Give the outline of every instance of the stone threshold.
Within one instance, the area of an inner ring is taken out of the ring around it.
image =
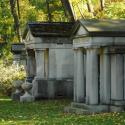
[[[89,105],[82,103],[80,103],[72,102],[71,105],[64,108],[64,112],[67,113],[68,113],[83,114],[88,115],[101,113],[112,112],[120,112],[124,111],[124,107],[123,106],[119,106],[107,105]]]

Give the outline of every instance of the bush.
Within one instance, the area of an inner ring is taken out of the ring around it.
[[[23,66],[19,66],[18,68],[14,65],[7,66],[3,64],[0,64],[0,70],[1,68],[0,75],[0,90],[3,94],[10,95],[11,92],[13,87],[13,81],[16,80],[24,80],[24,79],[26,75],[25,70],[24,72],[24,67]]]

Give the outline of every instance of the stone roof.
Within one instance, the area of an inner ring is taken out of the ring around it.
[[[32,35],[35,37],[47,37],[45,36],[49,37],[47,36],[51,37],[49,36],[56,37],[54,36],[65,37],[69,37],[71,34],[72,28],[74,24],[75,23],[63,22],[49,22],[51,23],[47,22],[35,22],[31,23],[28,23],[28,26],[24,33],[23,37],[24,39],[27,33],[29,29],[30,30]]]
[[[77,32],[75,31],[79,29],[78,28],[80,25],[84,27],[83,28],[87,31],[87,34],[85,35],[90,36],[113,36],[120,37],[125,36],[125,20],[105,20],[107,19],[100,20],[96,20],[93,19],[89,20],[79,20],[76,24],[76,26],[73,32]]]

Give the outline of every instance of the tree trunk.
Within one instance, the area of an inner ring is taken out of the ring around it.
[[[74,16],[72,11],[71,6],[68,0],[61,0],[63,6],[65,10],[66,14],[70,20],[70,21],[74,21]]]
[[[15,29],[18,37],[19,42],[22,42],[22,39],[20,27],[18,15],[16,11],[16,0],[10,0],[10,5],[12,16],[13,16]]]
[[[88,11],[94,15],[94,9],[92,3],[92,1],[90,0],[86,0],[88,9]]]
[[[46,0],[47,11],[48,13],[48,18],[49,22],[52,22],[52,16],[50,11],[49,2],[50,1]]]
[[[100,0],[100,5],[102,12],[104,10],[105,0]]]

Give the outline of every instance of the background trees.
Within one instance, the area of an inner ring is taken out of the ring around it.
[[[124,10],[125,4],[125,0],[70,0],[71,6],[72,4],[73,9],[76,19],[83,18],[90,18],[88,19],[95,18],[107,18],[111,19],[109,18],[116,19],[124,19],[125,17],[125,8]]]
[[[69,15],[72,14],[66,11],[66,7],[64,8],[62,7],[66,4],[65,3],[66,0],[1,0],[0,5],[0,42],[5,41],[3,42],[7,42],[6,47],[2,48],[0,46],[0,55],[6,57],[12,57],[6,55],[10,55],[10,44],[13,42],[22,42],[21,38],[27,22],[32,21],[53,21],[57,22],[62,21],[68,21],[71,19]],[[98,18],[106,18],[121,19],[125,19],[125,0],[69,0],[74,16],[76,20],[81,18],[85,19]],[[48,9],[49,6],[49,11]]]

